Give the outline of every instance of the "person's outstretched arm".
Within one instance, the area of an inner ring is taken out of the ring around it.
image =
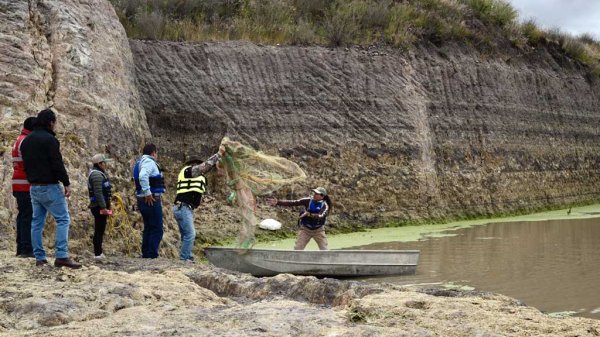
[[[210,171],[220,160],[225,150],[223,146],[220,146],[219,151],[210,157],[204,162],[200,164],[192,166],[190,172],[191,170],[191,177],[197,177],[205,173]]]

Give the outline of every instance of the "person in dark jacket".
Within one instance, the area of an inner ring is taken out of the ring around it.
[[[326,188],[321,187],[312,190],[312,196],[296,200],[279,200],[276,198],[267,199],[267,203],[272,206],[303,206],[304,210],[300,213],[299,222],[300,226],[294,248],[294,250],[304,250],[311,238],[315,240],[320,250],[328,250],[328,245],[327,238],[324,229],[327,217],[332,206],[331,200],[327,194]]]
[[[96,259],[103,259],[105,256],[102,249],[103,239],[108,217],[111,213],[111,186],[109,178],[106,171],[109,162],[113,160],[107,158],[104,154],[97,154],[92,157],[93,168],[90,171],[88,178],[88,190],[90,202],[89,207],[94,217],[94,234],[93,238],[94,254]]]
[[[32,208],[30,194],[30,185],[28,181],[24,167],[20,146],[22,142],[32,131],[35,123],[36,117],[29,117],[24,121],[23,128],[14,145],[12,151],[13,172],[12,181],[12,192],[17,202],[18,214],[16,220],[16,235],[17,251],[16,255],[22,257],[34,257],[33,252],[33,248],[31,242],[31,230]]]
[[[203,175],[211,170],[219,161],[224,152],[224,147],[220,147],[219,151],[204,162],[196,158],[191,159],[187,161],[178,176],[176,198],[173,207],[173,213],[179,227],[181,239],[180,255],[180,259],[184,261],[193,261],[192,253],[196,232],[194,222],[193,210],[199,206],[203,195],[206,191],[206,179]]]
[[[21,149],[26,175],[31,186],[30,191],[33,213],[31,227],[31,238],[37,266],[42,266],[48,263],[42,240],[46,216],[49,211],[56,220],[55,247],[55,260],[54,265],[58,267],[81,268],[81,264],[77,263],[70,258],[68,252],[68,238],[70,223],[70,216],[66,200],[71,194],[69,177],[65,168],[60,150],[60,144],[55,135],[54,130],[57,122],[55,113],[50,108],[38,112],[35,129],[21,142]],[[59,186],[61,181],[65,190]]]

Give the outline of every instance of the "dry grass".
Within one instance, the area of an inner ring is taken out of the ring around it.
[[[543,33],[546,42],[558,44],[567,55],[580,62],[589,66],[590,72],[595,75],[600,76],[600,43],[589,34],[584,34],[578,37],[572,35],[561,31],[558,29],[553,29]]]
[[[508,3],[503,0],[461,0],[469,6],[474,13],[482,22],[503,27],[516,23],[518,15],[517,11]]]
[[[506,0],[417,0],[405,1],[383,0],[111,0],[120,19],[130,38],[201,42],[206,41],[244,40],[268,44],[313,45],[326,45],[335,46],[385,44],[398,47],[407,47],[424,40],[439,43],[450,40],[464,41],[485,49],[492,49],[498,36],[509,39],[518,49],[556,41],[569,56],[589,66],[593,73],[600,69],[600,44],[591,35],[584,35],[577,38],[555,30],[545,31],[539,28],[532,19],[521,24],[517,22],[517,12]],[[482,31],[481,24],[472,24],[477,21],[486,26]]]

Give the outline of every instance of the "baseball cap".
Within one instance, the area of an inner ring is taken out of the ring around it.
[[[110,159],[103,154],[97,154],[93,156],[91,160],[93,164],[95,164],[103,162],[110,162],[113,160],[111,159]]]
[[[312,190],[312,191],[316,193],[320,194],[324,196],[327,195],[327,190],[323,187],[318,187]]]

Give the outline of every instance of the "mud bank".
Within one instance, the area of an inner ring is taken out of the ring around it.
[[[600,321],[573,317],[554,318],[505,296],[482,292],[407,288],[398,286],[281,275],[271,278],[256,278],[246,275],[230,273],[202,264],[186,264],[167,259],[147,260],[109,257],[103,264],[84,258],[84,269],[75,271],[50,267],[36,267],[32,259],[15,258],[7,251],[0,251],[0,336],[97,336],[120,335],[136,336],[149,335],[278,336],[555,336],[600,336]]]
[[[425,44],[406,50],[384,47],[360,47],[338,48],[258,45],[239,41],[194,44],[188,43],[130,40],[137,84],[150,131],[165,155],[181,160],[188,154],[209,155],[225,135],[265,152],[286,157],[298,163],[308,173],[307,181],[279,194],[295,198],[305,195],[311,186],[325,185],[334,199],[336,210],[332,224],[357,223],[366,228],[391,221],[402,222],[525,213],[598,200],[599,163],[597,139],[597,128],[600,85],[587,77],[585,68],[551,46],[537,48],[530,53],[514,48],[506,48],[493,55],[483,55],[471,46],[450,42],[437,46]]]

